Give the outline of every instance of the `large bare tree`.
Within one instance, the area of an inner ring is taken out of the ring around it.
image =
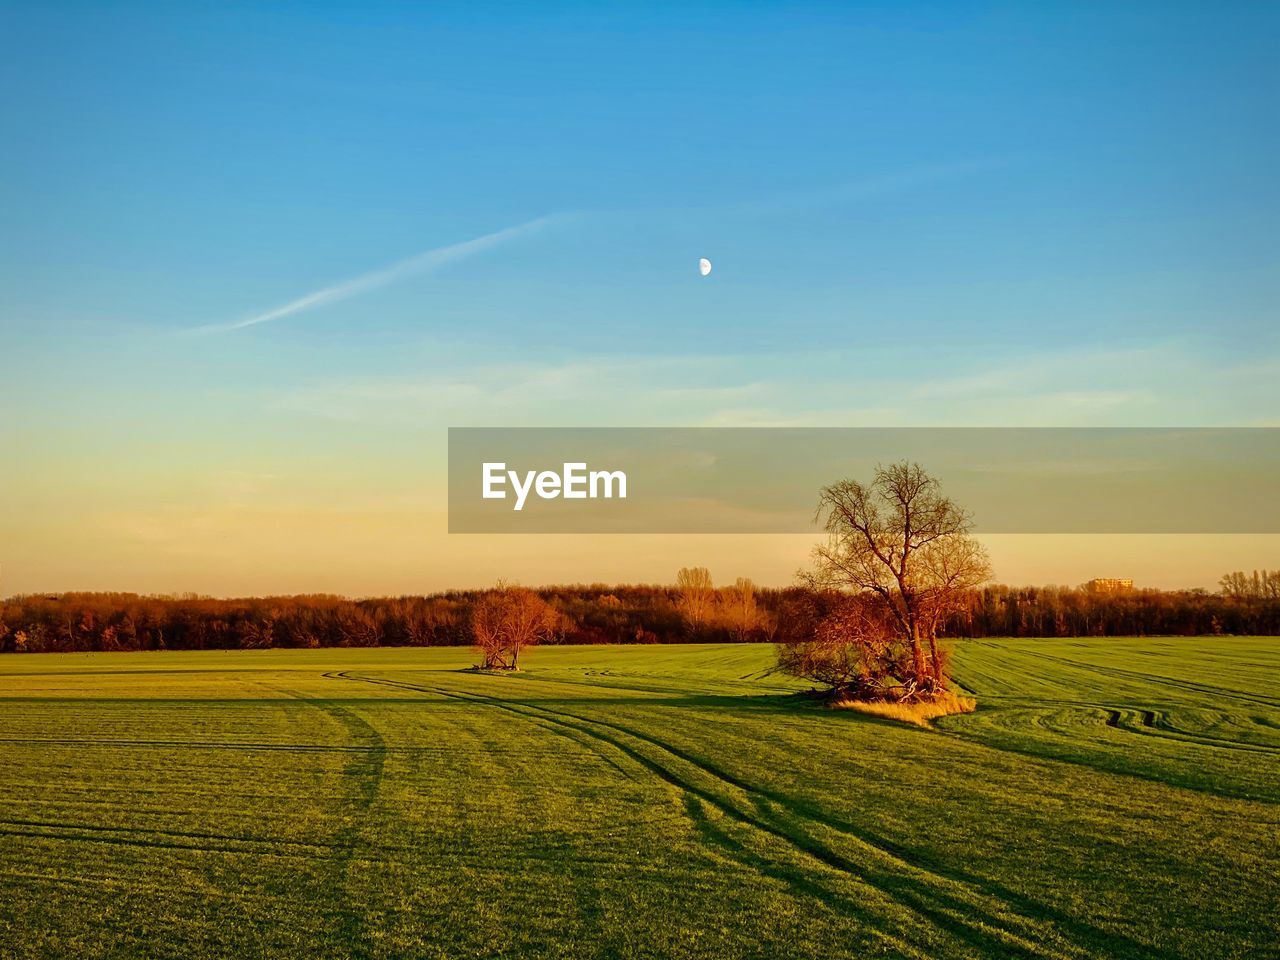
[[[857,595],[870,604],[870,612],[843,616],[841,623],[824,626],[828,641],[837,643],[841,630],[852,639],[857,632],[889,630],[904,645],[906,656],[892,667],[901,685],[898,696],[904,699],[926,698],[946,690],[949,677],[946,652],[939,648],[938,634],[948,616],[962,609],[974,589],[992,577],[985,549],[970,536],[971,516],[943,494],[939,483],[919,465],[905,461],[877,467],[871,483],[844,480],[823,488],[816,517],[828,532],[828,541],[814,549],[814,569],[805,577],[812,587]],[[860,658],[875,650],[892,648],[879,637],[862,636]]]

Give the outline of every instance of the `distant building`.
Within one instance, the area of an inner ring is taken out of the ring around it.
[[[1132,579],[1110,578],[1095,578],[1085,584],[1086,591],[1097,594],[1113,594],[1131,591],[1134,585]]]

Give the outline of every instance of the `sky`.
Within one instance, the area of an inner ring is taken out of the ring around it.
[[[494,581],[666,581],[681,564],[705,563],[719,579],[787,583],[813,541],[810,537],[512,537],[447,535],[444,456],[448,426],[1216,426],[1280,426],[1280,179],[1280,6],[1262,3],[488,4],[107,4],[0,2],[0,595],[81,588],[226,594],[282,592],[408,593]],[[1127,576],[1155,586],[1211,586],[1225,570],[1279,565],[1280,537],[990,538],[997,577],[1006,582],[1073,583],[1094,576]]]

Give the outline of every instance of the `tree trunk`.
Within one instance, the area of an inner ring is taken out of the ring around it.
[[[946,687],[946,681],[942,671],[942,665],[939,654],[936,638],[932,636],[929,639],[931,661],[932,659],[932,672],[935,688],[935,692],[942,692]]]
[[[917,685],[921,684],[928,676],[924,663],[924,656],[917,629],[913,627],[910,633],[910,643],[912,652],[914,679]]]

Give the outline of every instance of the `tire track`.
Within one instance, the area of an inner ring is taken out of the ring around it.
[[[104,829],[90,826],[70,825],[60,830],[53,826],[47,829],[14,829],[0,825],[0,835],[27,838],[105,844],[117,846],[178,850],[302,859],[314,859],[314,857],[297,851],[282,851],[278,848],[281,844],[299,848],[314,849],[317,856],[326,854],[330,851],[326,846],[286,841],[263,841],[256,844],[240,840],[234,837],[222,837],[223,843],[181,842],[182,833],[167,831],[146,831],[155,835],[156,840],[143,835],[131,836],[100,832]],[[194,842],[201,835],[191,835]],[[163,839],[167,835],[176,839]]]
[[[503,710],[545,729],[550,724],[556,724],[586,735],[619,751],[690,800],[703,803],[742,826],[753,827],[788,844],[840,873],[851,876],[892,901],[892,895],[859,876],[856,865],[840,856],[824,849],[807,849],[806,845],[775,826],[761,822],[732,804],[687,781],[631,746],[585,727],[526,711],[523,707],[551,713],[548,709],[527,704],[519,704],[486,695],[453,691],[381,678],[364,677],[343,672],[334,674],[333,678],[381,685],[441,696],[467,703],[477,703]],[[980,928],[970,933],[968,924],[928,910],[915,910],[924,914],[938,926],[988,954],[995,951],[1004,957],[1011,946],[1021,956],[1040,956],[1025,946],[987,937]],[[825,901],[833,898],[841,900],[854,913],[865,911],[865,905],[825,885],[775,865],[780,877],[799,893]],[[912,906],[898,901],[901,906]]]
[[[54,830],[89,831],[106,835],[149,835],[185,839],[222,841],[228,843],[256,844],[266,849],[276,846],[289,846],[321,852],[330,851],[329,845],[302,840],[293,840],[271,837],[239,836],[202,831],[189,831],[158,828],[145,828],[23,819],[7,819],[0,819],[0,829],[11,827],[21,827]]]
[[[851,898],[835,894],[820,883],[807,879],[795,872],[756,852],[733,836],[730,832],[717,826],[707,811],[706,806],[699,798],[686,793],[684,799],[686,813],[697,831],[709,845],[720,848],[730,860],[753,869],[760,874],[777,880],[799,895],[826,905],[832,898],[839,899],[847,914],[863,921],[862,928],[870,942],[860,946],[869,955],[911,956],[923,960],[931,960],[930,954],[913,949],[908,953],[905,944],[880,928],[876,917],[867,910],[865,905]]]
[[[917,854],[865,829],[834,818],[812,805],[743,781],[727,771],[672,745],[611,721],[591,718],[529,702],[523,706],[584,722],[598,724],[650,743],[748,794],[758,795],[788,813],[872,847],[904,869],[921,870],[947,881],[965,885],[988,897],[1009,904],[1032,920],[1043,917],[1078,938],[1108,944],[1108,952],[1134,957],[1155,957],[1159,955],[1130,938],[1104,930],[994,882],[968,874],[946,865],[922,860]],[[1140,711],[1151,735],[1174,742],[1186,742],[1158,732],[1156,711]],[[1064,737],[1063,731],[1046,724],[1044,715],[1037,714],[1032,720],[1047,732]],[[1213,796],[1235,796],[1188,785],[1186,789],[1198,790]],[[962,735],[945,732],[969,743],[976,742],[990,749],[991,745]],[[560,681],[537,677],[521,677],[521,681],[535,680],[554,684]],[[1077,707],[1082,705],[1080,701],[1056,700],[1051,702]],[[1014,751],[1042,760],[1059,759],[1022,751]],[[1110,708],[1100,704],[1082,704],[1106,711]],[[1163,782],[1134,773],[1128,774],[1153,782]],[[1149,732],[1120,727],[1130,733]]]
[[[334,837],[330,867],[336,875],[339,901],[334,910],[336,919],[334,934],[353,960],[364,960],[374,955],[365,926],[365,913],[357,904],[357,898],[342,896],[341,892],[348,886],[357,851],[361,846],[360,832],[376,799],[383,779],[387,748],[383,738],[376,728],[354,711],[327,700],[306,696],[289,689],[279,691],[327,714],[345,728],[349,737],[362,749],[354,752],[343,772],[344,781],[356,784],[354,793],[347,798],[341,826]]]
[[[341,672],[333,677],[449,697],[466,702],[484,703],[531,720],[551,720],[590,736],[618,750],[687,797],[694,798],[729,819],[781,841],[797,852],[865,885],[983,953],[1005,956],[1087,957],[1089,952],[1072,944],[1060,950],[1045,943],[1046,933],[1036,918],[1018,913],[1012,902],[996,897],[979,887],[917,865],[853,832],[806,813],[793,803],[785,814],[807,822],[799,829],[775,808],[784,806],[779,796],[754,786],[664,742],[619,725],[529,703],[517,703],[482,694],[465,693],[382,678],[367,677]],[[744,794],[745,803],[724,798],[649,756],[634,744],[604,732],[601,728],[629,737],[693,767],[725,788]],[[876,863],[856,862],[812,835],[814,829],[837,833],[860,844]],[[1125,943],[1131,956],[1154,956],[1132,941]],[[1078,930],[1095,938],[1113,937],[1098,930]],[[947,890],[944,886],[959,886],[961,890]],[[1037,913],[1047,913],[1037,905]]]
[[[1088,700],[1035,698],[1033,707],[1028,705],[1029,699],[1011,699],[1006,703],[1000,701],[1009,698],[989,698],[995,700],[994,706],[999,708],[999,714],[1008,717],[1026,713],[1035,714],[1027,720],[1048,730],[1063,731],[1042,722],[1048,713],[1034,708],[1046,705],[1084,711],[1097,711],[1116,716],[1105,720],[1105,725],[1138,733],[1143,732],[1121,722],[1126,712],[1140,715],[1141,725],[1169,739],[1181,742],[1191,742],[1202,745],[1272,753],[1280,752],[1280,744],[1266,744],[1196,732],[1174,724],[1166,711],[1134,706],[1118,705]],[[1264,717],[1219,713],[1221,720],[1246,719],[1265,727],[1280,729],[1280,724],[1271,722]],[[989,721],[994,715],[989,711],[984,716]]]
[[[1035,924],[1036,918],[1043,917],[1078,936],[1105,941],[1113,948],[1122,947],[1125,955],[1136,957],[1158,956],[1127,937],[1109,933],[1001,886],[934,863],[928,864],[904,848],[866,830],[835,818],[810,804],[744,781],[720,767],[666,742],[617,723],[554,709],[538,704],[521,704],[527,707],[585,723],[603,726],[648,743],[731,785],[751,797],[757,810],[766,815],[777,815],[770,807],[781,808],[785,813],[849,838],[885,857],[899,870],[918,871],[946,882],[963,885],[984,896],[1022,912],[1021,920]],[[974,905],[959,901],[957,909],[973,913]],[[937,896],[937,891],[926,891],[927,896]]]
[[[557,736],[563,737],[587,749],[628,779],[633,779],[631,772],[622,767],[611,757],[600,751],[562,727],[549,723],[539,723],[540,727]],[[352,680],[361,679],[351,676],[347,676],[340,672],[329,672],[322,675],[325,679],[340,680]],[[404,686],[416,693],[427,692],[434,692],[434,688],[430,689],[417,686]],[[387,748],[389,752],[416,749],[414,748]],[[380,681],[370,679],[365,682],[376,683]],[[395,685],[393,681],[386,681],[387,684]],[[525,756],[531,755],[524,751]],[[434,747],[431,752],[436,752]]]
[[[1263,744],[1255,744],[1223,737],[1192,733],[1172,726],[1164,714],[1150,709],[1100,707],[1107,712],[1106,725],[1126,732],[1153,737],[1173,743],[1185,744],[1213,749],[1224,749],[1250,753],[1280,754],[1280,747]],[[1138,724],[1129,722],[1131,717],[1138,719]],[[1093,705],[1081,704],[1085,708]]]
[[[1112,678],[1135,680],[1152,683],[1220,698],[1224,697],[1273,708],[1280,708],[1280,699],[1234,691],[1213,685],[1127,670],[1122,668],[1086,663],[1041,652],[1025,650],[1019,651],[1033,657],[1063,664]]]
[[[119,739],[29,738],[0,738],[0,743],[31,745],[61,745],[110,748],[121,747],[166,748],[185,750],[194,749],[241,751],[248,752],[271,751],[305,753],[366,753],[382,749],[389,753],[439,752],[440,748],[426,747],[400,747],[394,748],[357,745],[288,744],[244,742],[185,741],[163,740]]]
[[[1123,755],[1104,749],[1106,741],[1083,738],[1069,730],[1049,724],[1044,712],[1006,707],[998,713],[989,711],[982,716],[984,723],[979,726],[964,722],[975,715],[968,715],[945,718],[956,722],[937,727],[938,733],[987,750],[1011,754],[1048,764],[1064,764],[1114,776],[1128,777],[1226,800],[1245,800],[1272,805],[1278,803],[1273,793],[1242,783],[1238,786],[1197,782],[1167,771],[1159,772],[1128,766],[1119,766],[1107,760]],[[1120,712],[1104,705],[1065,701],[1073,706],[1087,708],[1101,715],[1104,726],[1135,734],[1143,731],[1121,726],[1119,715],[1113,723],[1110,714]],[[993,717],[1030,713],[1022,726],[994,722]],[[1158,735],[1158,739],[1171,743],[1189,743],[1196,746],[1215,746]],[[1090,748],[1089,755],[1081,755],[1081,747]],[[1177,759],[1168,755],[1160,755],[1168,762]],[[1021,739],[1028,739],[1035,747],[1022,744]],[[1063,752],[1063,745],[1074,747],[1070,752]],[[1020,738],[1018,742],[1010,742],[1009,736]],[[1123,746],[1112,742],[1111,747]]]

